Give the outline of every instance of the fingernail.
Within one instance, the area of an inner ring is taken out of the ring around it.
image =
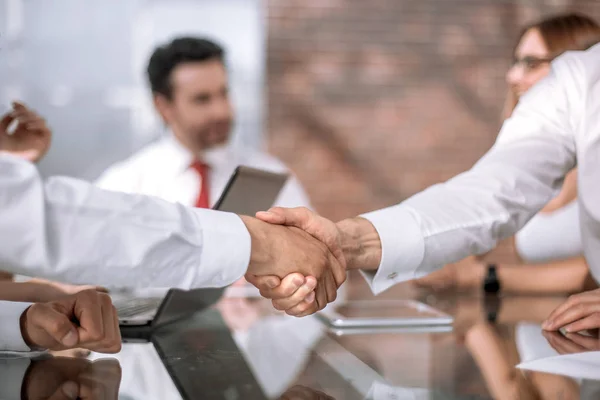
[[[304,286],[309,290],[311,291],[315,289],[316,287],[316,281],[311,279],[307,279],[305,282]]]
[[[570,325],[568,326],[567,326],[564,328],[567,333],[572,333],[572,326]]]
[[[546,330],[550,328],[550,322],[547,320],[543,322],[541,326],[542,328],[542,329]]]
[[[305,280],[302,278],[298,277],[294,277],[294,278],[292,282],[295,287],[298,288],[303,285]]]
[[[66,396],[71,399],[77,399],[77,398],[79,394],[79,388],[77,384],[73,382],[69,381],[63,384],[61,388],[62,392]]]
[[[312,292],[307,296],[305,297],[305,301],[306,303],[310,303],[314,302],[315,298],[315,294],[316,293]]]
[[[62,338],[61,343],[65,346],[69,347],[73,347],[77,344],[78,340],[78,336],[76,332],[72,330],[68,333]]]
[[[267,286],[272,289],[278,286],[277,282],[276,280],[271,278],[267,280]]]

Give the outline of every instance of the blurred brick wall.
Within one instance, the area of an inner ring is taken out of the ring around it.
[[[443,181],[468,168],[492,145],[501,123],[500,116],[506,90],[504,75],[509,65],[513,45],[521,26],[543,16],[569,10],[581,11],[600,20],[600,0],[266,0],[268,19],[268,36],[267,40],[268,126],[270,150],[286,162],[296,173],[307,189],[316,208],[327,217],[338,219],[396,203],[432,184]]]

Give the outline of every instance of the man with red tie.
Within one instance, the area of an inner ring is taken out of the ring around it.
[[[96,182],[101,188],[132,193],[151,195],[189,206],[209,208],[217,201],[229,178],[239,164],[277,172],[289,172],[283,163],[270,155],[250,149],[241,150],[228,145],[234,118],[234,114],[228,92],[228,80],[225,62],[225,52],[219,45],[206,39],[182,37],[156,49],[149,60],[147,72],[155,107],[167,127],[167,135],[139,151],[128,159],[109,168]],[[303,206],[310,207],[309,199],[296,178],[292,176],[276,200],[276,205],[287,207]]]

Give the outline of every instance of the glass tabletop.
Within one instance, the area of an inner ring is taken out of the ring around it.
[[[92,354],[86,358],[52,357],[46,355],[39,360],[3,359],[4,380],[18,381],[17,364],[28,363],[22,384],[14,383],[23,399],[49,399],[68,382],[76,384],[81,398],[99,399],[433,399],[594,399],[600,396],[600,340],[590,334],[576,336],[542,332],[539,323],[561,302],[562,298],[508,297],[492,300],[474,296],[433,296],[424,294],[421,300],[454,316],[455,322],[452,330],[441,331],[437,328],[332,329],[315,317],[296,319],[274,311],[269,302],[254,298],[225,298],[215,307],[161,328],[155,332],[150,342],[125,344],[122,351],[114,356]]]

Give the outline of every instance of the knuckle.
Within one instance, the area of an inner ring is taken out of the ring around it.
[[[295,310],[286,310],[285,312],[287,315],[297,317],[299,315],[299,311]]]
[[[46,306],[45,304],[41,303],[35,303],[31,305],[28,310],[28,316],[31,318],[35,318],[39,313],[43,311]]]
[[[578,312],[583,312],[587,309],[586,308],[585,304],[582,303],[578,303],[574,305],[573,308],[575,310]]]
[[[88,338],[86,339],[90,342],[102,342],[105,338],[104,332],[103,332],[99,330],[93,330],[88,333]]]
[[[107,294],[103,293],[96,292],[102,305],[106,306],[107,307],[112,307],[112,301],[111,297]]]

